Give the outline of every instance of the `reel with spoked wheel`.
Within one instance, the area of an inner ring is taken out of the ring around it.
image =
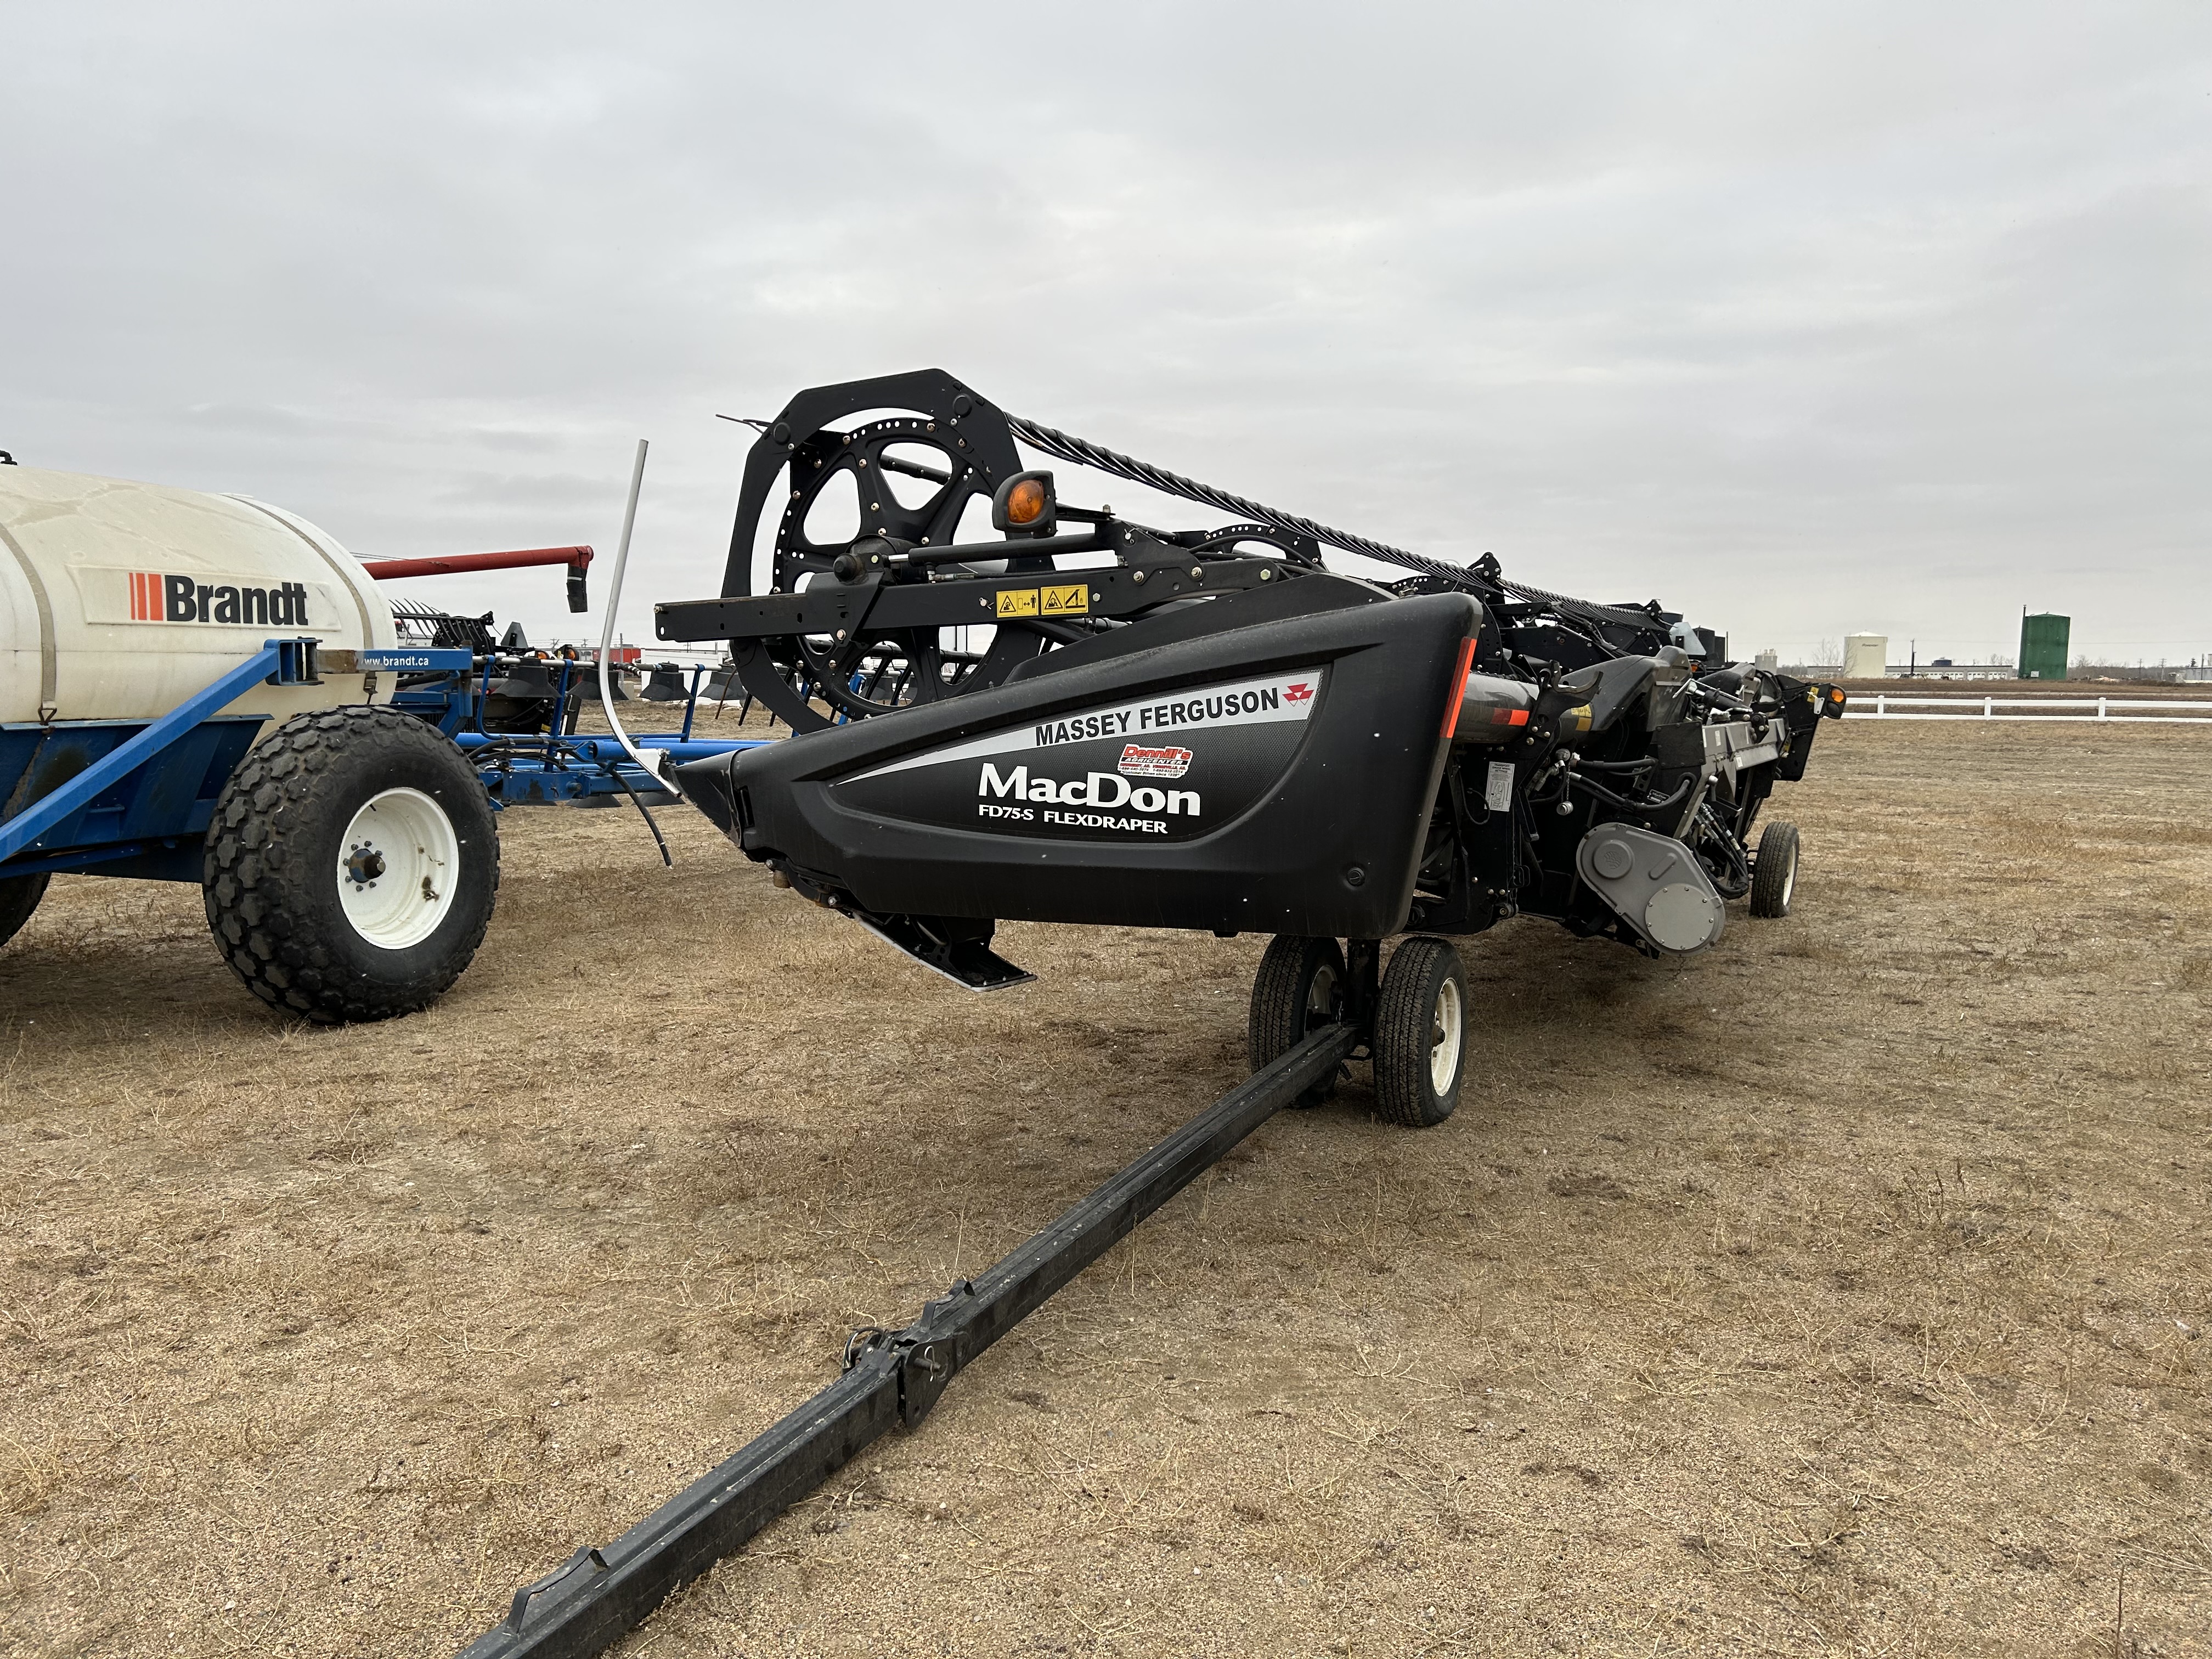
[[[657,637],[667,641],[727,641],[747,693],[799,732],[997,685],[1054,647],[1078,643],[1175,604],[1305,578],[1346,582],[1323,567],[1324,545],[1412,571],[1421,592],[1465,592],[1512,619],[1566,626],[1607,656],[1663,644],[1666,618],[1654,609],[1597,605],[1505,582],[1492,559],[1466,568],[1329,528],[1001,410],[941,370],[931,369],[802,391],[774,421],[747,422],[762,434],[748,454],[720,597],[656,605]],[[1045,457],[1115,477],[1241,520],[1213,530],[1159,531],[1054,501],[1051,472],[1023,472],[1016,440]],[[830,535],[810,523],[832,490],[852,489],[851,520]],[[987,497],[1002,542],[963,540],[967,512]],[[1005,492],[1036,483],[1039,514],[1007,515]],[[992,635],[981,649],[948,647],[945,635],[982,627]],[[1115,568],[1062,562],[1066,556],[1110,555]],[[1245,614],[1296,611],[1320,595],[1308,588],[1304,599]],[[1058,534],[1058,519],[1090,529]],[[1362,580],[1365,596],[1389,592]]]
[[[769,424],[748,457],[723,589],[726,595],[803,592],[816,584],[885,579],[890,556],[955,544],[964,517],[1021,469],[1005,414],[944,374],[925,371],[802,392]],[[998,629],[986,650],[947,648],[939,627],[868,627],[732,641],[732,653],[745,689],[798,732],[934,701],[977,682],[992,684],[1054,641],[1045,631],[994,617],[976,618]],[[848,487],[858,507],[851,535],[818,541],[809,527],[818,507]],[[756,542],[780,487],[781,495],[763,587]],[[1010,547],[1002,570],[1051,569],[1050,557],[1024,557]],[[855,415],[895,408],[913,410],[838,427]],[[892,580],[927,580],[933,568],[924,563]]]
[[[804,391],[769,422],[748,455],[720,600],[659,607],[660,638],[727,640],[745,691],[799,732],[997,685],[1046,651],[1090,639],[1159,606],[1322,571],[1322,529],[1008,415],[939,370]],[[1159,532],[1056,501],[1050,472],[1023,472],[1016,437],[1046,454],[1246,516],[1214,531]],[[980,501],[991,503],[992,541],[967,522]],[[1109,576],[1094,556],[1070,568],[1063,556],[1104,553],[1121,568]],[[1011,512],[1006,491],[1030,490],[1024,512]]]

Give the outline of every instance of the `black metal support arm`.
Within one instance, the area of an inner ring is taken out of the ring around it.
[[[1064,615],[1127,620],[1178,598],[1261,586],[1299,574],[1283,562],[1270,558],[1219,559],[1147,538],[1139,550],[1117,566],[881,586],[871,576],[855,583],[818,581],[802,592],[660,603],[655,606],[656,637],[670,641],[772,639],[796,635],[830,636],[866,628],[878,632],[980,624],[1042,614],[1041,589],[1083,592]],[[1024,557],[1057,544],[1043,541],[1027,548],[1013,543],[990,544],[967,557]],[[1002,609],[1000,595],[1017,595],[1019,609]],[[964,550],[942,549],[947,556]]]
[[[902,1331],[866,1333],[848,1344],[845,1370],[836,1381],[608,1545],[581,1549],[556,1571],[517,1592],[505,1620],[465,1648],[461,1659],[578,1659],[599,1653],[641,1621],[678,1586],[708,1571],[892,1427],[918,1425],[955,1375],[1273,1115],[1337,1067],[1365,1036],[1352,1024],[1322,1027],[1117,1174],[981,1275],[958,1282]]]

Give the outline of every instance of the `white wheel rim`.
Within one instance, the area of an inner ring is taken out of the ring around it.
[[[1453,1085],[1460,1063],[1463,1027],[1463,1015],[1461,988],[1455,979],[1447,977],[1439,987],[1432,1018],[1431,1042],[1429,1067],[1433,1093],[1441,1098]]]
[[[1310,982],[1306,1004],[1306,1029],[1310,1030],[1332,1019],[1335,1013],[1335,996],[1338,976],[1334,966],[1324,964],[1317,969]]]
[[[418,790],[403,787],[387,790],[374,797],[356,813],[342,839],[336,876],[342,908],[349,924],[364,940],[384,950],[401,950],[419,943],[434,933],[452,908],[459,866],[458,839],[446,811],[434,799]]]
[[[1798,866],[1797,850],[1794,846],[1791,851],[1780,897],[1781,909],[1787,910],[1794,896],[1794,888]]]

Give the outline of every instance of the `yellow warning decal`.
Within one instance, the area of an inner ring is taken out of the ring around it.
[[[1079,616],[1087,614],[1089,596],[1086,585],[1082,584],[1046,586],[1040,589],[1042,616]]]
[[[1001,592],[996,595],[995,614],[998,617],[1087,616],[1090,599],[1087,585],[1077,583]]]

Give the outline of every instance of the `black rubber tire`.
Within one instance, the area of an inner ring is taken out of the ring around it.
[[[419,1011],[448,988],[472,959],[492,916],[500,871],[495,823],[485,789],[460,750],[424,721],[390,709],[358,705],[296,716],[250,750],[224,786],[207,835],[203,885],[206,913],[218,947],[246,987],[269,1005],[319,1024],[367,1022]],[[458,842],[459,866],[448,911],[430,935],[403,948],[386,949],[362,936],[344,913],[337,874],[343,837],[356,813],[381,792],[404,787],[428,795],[445,813]]]
[[[1401,941],[1393,954],[1382,980],[1374,1031],[1373,1061],[1376,1109],[1385,1121],[1408,1127],[1431,1127],[1446,1120],[1455,1109],[1465,1076],[1468,1006],[1464,970],[1456,949],[1447,939],[1414,936]],[[1459,1034],[1447,1086],[1437,1088],[1431,1056],[1445,1033],[1444,1002],[1448,988]]]
[[[0,946],[3,946],[29,919],[44,896],[51,878],[47,873],[38,874],[0,879]]]
[[[1254,982],[1248,1020],[1248,1060],[1255,1073],[1296,1045],[1311,1029],[1335,1019],[1341,1010],[1346,979],[1345,958],[1336,939],[1285,935],[1274,937],[1265,952]],[[1303,1108],[1321,1104],[1334,1094],[1338,1077],[1334,1073],[1303,1093],[1292,1104]]]
[[[1800,840],[1796,825],[1784,820],[1769,823],[1761,836],[1754,858],[1753,879],[1749,898],[1749,913],[1755,918],[1773,919],[1785,916],[1790,913],[1799,864]]]

